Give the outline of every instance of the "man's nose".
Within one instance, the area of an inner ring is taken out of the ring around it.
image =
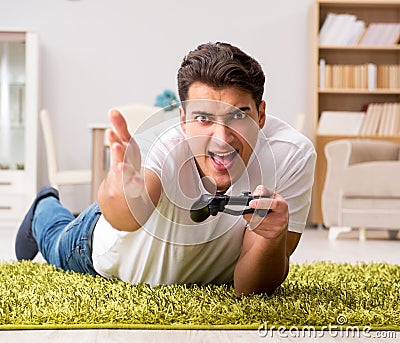
[[[213,126],[214,128],[213,137],[221,141],[228,143],[230,143],[233,139],[232,129],[230,127],[223,123],[217,122],[215,122]]]

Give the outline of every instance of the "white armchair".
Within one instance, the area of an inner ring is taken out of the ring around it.
[[[324,225],[329,227],[329,239],[336,239],[341,232],[348,232],[354,228],[358,228],[360,241],[366,239],[366,229],[372,228],[388,230],[390,238],[394,239],[400,228],[400,144],[386,141],[351,139],[331,141],[325,147],[325,153],[327,161],[327,172],[321,202]]]

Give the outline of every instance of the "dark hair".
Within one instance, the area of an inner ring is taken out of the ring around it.
[[[179,69],[177,74],[179,96],[181,101],[187,100],[188,91],[190,86],[196,82],[204,83],[216,89],[221,89],[227,87],[234,87],[239,88],[250,93],[255,101],[257,109],[261,102],[264,90],[265,76],[259,63],[254,59],[242,51],[238,48],[227,43],[217,42],[215,43],[208,43],[199,45],[196,49],[190,52],[185,56]]]

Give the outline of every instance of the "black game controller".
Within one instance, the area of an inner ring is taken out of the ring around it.
[[[203,194],[192,206],[190,210],[190,216],[193,221],[198,222],[202,222],[207,219],[210,215],[215,216],[220,212],[222,212],[237,216],[250,213],[256,213],[262,217],[266,216],[269,210],[267,209],[256,209],[248,208],[241,210],[234,210],[225,207],[228,205],[236,205],[247,206],[252,199],[268,198],[264,196],[252,196],[250,192],[243,192],[241,196],[230,196],[226,195],[222,192],[217,192],[217,194]]]

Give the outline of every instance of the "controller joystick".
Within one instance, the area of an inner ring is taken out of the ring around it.
[[[228,205],[235,205],[248,206],[252,199],[268,198],[264,196],[252,196],[250,192],[243,192],[241,196],[230,196],[226,195],[222,192],[217,192],[217,194],[203,194],[192,206],[190,210],[190,216],[192,220],[199,223],[207,219],[210,215],[215,216],[220,212],[226,213],[237,216],[250,213],[255,213],[262,217],[266,216],[269,210],[265,209],[256,209],[248,208],[241,210],[235,210],[225,207]]]

